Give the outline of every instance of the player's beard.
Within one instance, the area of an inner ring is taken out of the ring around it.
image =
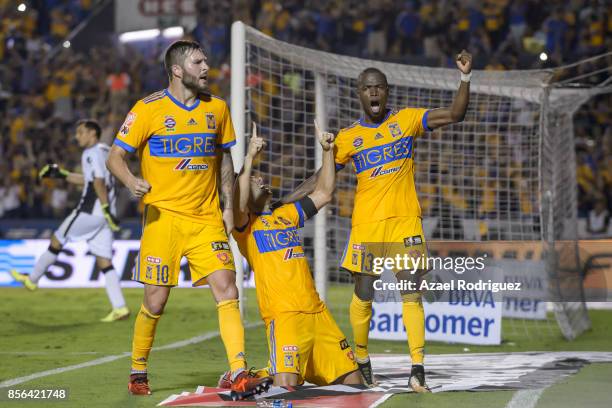
[[[190,74],[184,71],[183,77],[181,81],[183,86],[198,94],[203,93],[208,93],[208,85],[200,86],[199,83],[199,77]]]

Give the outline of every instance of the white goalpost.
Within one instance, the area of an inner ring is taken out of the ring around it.
[[[559,73],[551,70],[477,71],[473,74],[469,109],[464,122],[434,131],[415,142],[415,180],[422,208],[426,240],[443,252],[460,242],[469,242],[476,251],[504,252],[502,259],[514,249],[514,261],[521,262],[536,259],[544,265],[550,304],[554,305],[555,317],[546,317],[539,322],[518,318],[512,324],[517,330],[541,332],[542,327],[558,327],[565,337],[573,338],[590,326],[582,297],[572,292],[582,287],[576,241],[576,195],[574,137],[572,116],[578,107],[593,95],[593,89],[574,88],[558,80]],[[232,25],[232,76],[231,103],[232,117],[239,141],[232,151],[236,170],[240,169],[252,121],[257,122],[262,136],[268,141],[268,147],[257,168],[271,183],[277,199],[289,193],[321,165],[321,150],[314,137],[313,120],[317,120],[322,128],[335,132],[359,119],[361,111],[355,90],[355,79],[367,67],[377,67],[386,74],[390,85],[389,106],[434,108],[450,105],[459,81],[458,70],[401,65],[332,54],[281,42],[239,22]],[[338,172],[335,200],[309,222],[303,232],[304,247],[313,270],[317,289],[324,300],[341,315],[348,315],[348,306],[335,289],[349,287],[352,277],[339,269],[339,262],[349,233],[355,177],[349,169]]]

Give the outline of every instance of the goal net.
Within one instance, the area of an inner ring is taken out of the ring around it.
[[[503,333],[534,336],[563,334],[569,340],[590,326],[584,303],[576,236],[576,187],[572,115],[579,105],[589,98],[589,90],[555,86],[554,71],[530,70],[501,72],[475,71],[472,78],[469,110],[463,122],[430,132],[414,141],[415,180],[423,215],[423,225],[430,252],[444,256],[474,256],[486,253],[512,279],[541,286],[537,295],[545,306],[531,314],[512,310],[512,300],[505,299]],[[356,91],[356,77],[366,67],[377,67],[386,74],[390,85],[389,106],[435,108],[449,106],[458,87],[458,70],[401,65],[332,54],[293,45],[273,39],[241,23],[234,23],[232,34],[232,114],[238,135],[245,134],[234,157],[236,166],[241,167],[241,158],[253,121],[269,145],[255,169],[271,182],[276,200],[291,192],[319,167],[321,154],[314,133],[313,122],[316,118],[321,127],[334,132],[351,124],[362,115]],[[309,222],[303,232],[303,242],[316,279],[317,287],[342,326],[348,321],[348,307],[352,291],[352,276],[338,267],[349,235],[356,177],[348,166],[337,174],[337,186],[334,201]]]

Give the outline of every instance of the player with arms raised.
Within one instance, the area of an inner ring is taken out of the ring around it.
[[[22,283],[28,290],[35,290],[40,279],[47,270],[56,260],[63,246],[71,241],[86,241],[90,251],[96,258],[96,264],[105,276],[106,292],[112,306],[112,311],[100,321],[111,322],[127,318],[130,314],[120,288],[120,279],[112,264],[113,231],[119,231],[118,221],[114,215],[116,194],[115,189],[115,181],[105,166],[105,161],[109,153],[109,146],[100,142],[101,126],[93,119],[84,119],[77,122],[75,139],[83,150],[81,161],[82,174],[68,171],[57,164],[47,164],[39,171],[39,177],[63,179],[72,184],[83,186],[83,192],[78,205],[53,234],[49,247],[37,260],[33,272],[29,275],[21,274],[16,271],[11,271],[13,278]]]
[[[377,68],[368,68],[359,75],[357,82],[357,90],[363,110],[363,117],[347,128],[341,130],[336,139],[335,161],[337,170],[343,168],[351,160],[357,176],[357,184],[350,237],[341,262],[341,267],[350,271],[355,279],[355,288],[350,307],[350,319],[354,334],[357,362],[367,384],[373,385],[374,381],[367,347],[374,292],[373,282],[380,277],[372,273],[372,255],[365,249],[369,243],[390,244],[396,248],[400,246],[413,259],[426,259],[427,253],[421,220],[421,212],[414,183],[413,140],[432,129],[463,121],[469,102],[469,83],[471,75],[472,56],[464,50],[457,57],[457,66],[461,73],[461,80],[458,91],[450,107],[437,109],[407,108],[396,110],[387,108],[389,89],[386,76]],[[409,384],[415,392],[430,392],[425,382],[424,361],[425,326],[424,314],[420,292],[402,291],[403,322],[406,328],[412,365]],[[296,201],[312,191],[318,177],[316,173],[293,193],[283,199],[284,203]],[[414,280],[410,270],[395,271],[398,280]],[[426,270],[426,262],[416,265],[421,270],[416,274],[417,280]]]
[[[353,353],[346,339],[318,294],[298,234],[298,229],[321,208],[331,201],[335,182],[335,175],[333,151],[334,137],[331,133],[316,131],[323,150],[323,159],[320,175],[312,193],[296,202],[284,205],[271,212],[270,205],[272,195],[269,186],[264,183],[261,177],[251,177],[252,162],[265,144],[262,138],[257,137],[255,124],[242,171],[238,177],[234,194],[234,207],[235,227],[233,234],[239,244],[240,250],[254,270],[258,302],[262,318],[265,322],[270,356],[269,374],[274,375],[275,385],[285,386],[301,384],[304,380],[318,385],[341,384],[362,384]]]
[[[205,55],[199,44],[189,41],[177,41],[169,46],[165,54],[165,66],[169,79],[169,87],[140,100],[129,113],[114,142],[107,164],[112,173],[127,186],[136,197],[142,197],[145,204],[140,252],[135,267],[133,279],[144,284],[144,300],[135,322],[132,355],[132,369],[128,386],[131,394],[146,395],[151,394],[147,374],[147,364],[157,325],[169,296],[171,288],[178,284],[181,257],[185,256],[189,264],[193,286],[209,284],[217,306],[221,338],[225,346],[231,372],[231,389],[241,398],[254,394],[271,384],[271,378],[261,379],[252,378],[246,371],[244,332],[239,310],[234,263],[227,236],[233,227],[232,198],[234,175],[229,148],[235,143],[235,135],[227,104],[222,100],[209,94],[207,83],[208,67]],[[133,175],[126,164],[127,154],[137,152],[141,162],[142,179]],[[219,171],[226,209],[221,214],[217,181]]]

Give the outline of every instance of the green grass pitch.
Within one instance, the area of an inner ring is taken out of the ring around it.
[[[21,288],[1,288],[0,293],[3,307],[0,325],[0,382],[40,372],[130,352],[134,314],[127,320],[107,325],[97,321],[109,311],[104,289],[44,289],[31,293]],[[42,404],[59,407],[152,407],[171,394],[194,390],[197,385],[215,385],[219,376],[227,367],[224,349],[218,336],[209,340],[170,350],[153,351],[150,360],[150,380],[155,395],[148,397],[134,397],[127,394],[127,382],[130,366],[129,356],[123,356],[113,361],[34,379],[10,388],[21,389],[64,387],[69,389],[68,401],[48,402]],[[590,311],[593,329],[572,342],[565,342],[557,332],[539,336],[537,330],[530,330],[528,336],[520,335],[520,331],[504,332],[502,346],[471,346],[428,343],[427,354],[463,353],[466,346],[471,352],[562,351],[612,351],[612,311]],[[165,313],[158,326],[155,346],[162,346],[218,330],[217,315],[211,295],[207,289],[177,289],[172,292]],[[546,390],[538,402],[537,408],[567,406],[612,406],[608,391],[612,370],[612,364],[594,364],[584,368],[579,374],[560,382]],[[424,395],[398,395],[387,401],[385,407],[465,407],[473,406],[504,407],[515,393],[510,391],[491,392],[455,392]],[[246,329],[247,355],[250,365],[260,367],[267,363],[267,349],[263,325]],[[331,287],[329,294],[332,312],[350,339],[347,315],[350,286]],[[407,353],[407,347],[404,342],[371,341],[371,353]],[[138,310],[142,297],[142,289],[126,289],[124,293],[133,312]],[[254,324],[259,321],[253,290],[248,290],[247,321]],[[40,402],[7,402],[5,388],[1,390],[0,407],[42,406]],[[347,301],[345,311],[341,313],[340,305]]]

